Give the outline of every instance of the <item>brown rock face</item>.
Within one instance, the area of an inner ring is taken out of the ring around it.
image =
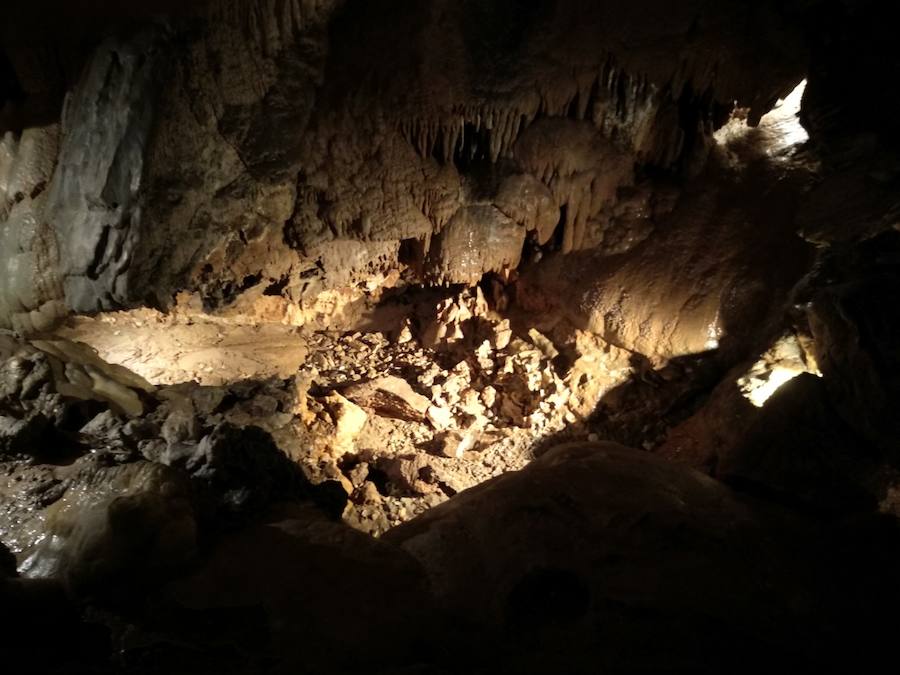
[[[423,419],[430,404],[429,399],[413,390],[407,381],[397,377],[382,377],[374,380],[348,386],[342,390],[344,396],[362,407],[369,408],[380,415],[413,421],[419,421]]]
[[[5,8],[0,23],[0,613],[14,628],[0,630],[0,662],[12,672],[371,673],[653,673],[870,672],[894,655],[895,626],[882,618],[900,604],[900,310],[900,103],[895,22],[875,0],[542,0],[226,0],[58,3],[35,0]]]
[[[823,656],[812,617],[830,611],[816,587],[825,581],[815,572],[804,521],[743,497],[699,473],[615,444],[579,444],[557,446],[522,470],[484,483],[385,535],[422,562],[439,603],[478,628],[501,655],[497,658],[518,672],[545,672],[554,667],[570,672],[670,672],[716,672],[727,665],[748,673],[774,658],[781,663],[812,664]],[[734,665],[734,653],[751,634],[755,649]]]
[[[417,662],[416,643],[427,640],[426,626],[435,619],[425,577],[419,564],[406,552],[338,524],[300,513],[296,517],[252,528],[225,539],[199,570],[167,587],[161,604],[184,624],[176,627],[211,659],[196,666],[206,669],[212,662],[222,667],[252,670],[267,663],[274,673],[296,673],[298,668],[335,673],[364,663],[373,668]],[[230,614],[241,621],[230,627],[223,625],[225,633],[211,636],[193,617]],[[227,662],[226,638],[242,648],[241,663]],[[184,663],[182,656],[171,664],[175,668]]]
[[[241,294],[270,292],[296,303],[309,303],[324,290],[351,286],[374,274],[413,269],[412,280],[463,283],[517,267],[526,240],[567,253],[588,248],[602,238],[622,188],[635,182],[635,166],[677,169],[700,166],[710,143],[709,135],[737,101],[759,115],[801,78],[806,47],[794,28],[767,7],[749,25],[740,10],[686,1],[665,9],[666,25],[648,24],[643,17],[663,7],[657,0],[641,0],[634,8],[559,0],[526,10],[514,3],[317,2],[214,2],[172,12],[165,27],[149,23],[126,38],[107,37],[92,53],[79,53],[84,72],[60,80],[41,56],[40,41],[9,38],[9,95],[17,100],[72,93],[61,125],[6,138],[0,158],[2,200],[0,238],[18,271],[0,290],[0,323],[39,331],[68,309],[83,311],[144,303],[168,306],[179,289],[198,291],[210,307],[230,306]],[[116,8],[119,16],[139,25],[144,12]],[[46,40],[57,39],[58,26],[49,20]]]

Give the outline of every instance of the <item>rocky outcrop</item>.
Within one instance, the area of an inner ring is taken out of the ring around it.
[[[687,2],[667,11],[667,29],[649,28],[638,13],[618,6],[591,8],[565,0],[526,13],[501,2],[463,8],[450,3],[291,2],[216,3],[120,38],[105,39],[92,53],[66,104],[58,155],[50,145],[39,153],[47,202],[17,206],[21,216],[3,218],[20,255],[41,257],[34,292],[23,293],[26,277],[8,290],[3,322],[30,331],[43,328],[65,309],[83,311],[141,303],[169,306],[177,289],[197,290],[210,307],[227,306],[244,293],[271,290],[296,305],[310,304],[322,290],[351,286],[368,276],[410,269],[409,281],[474,283],[487,273],[516,269],[526,241],[565,253],[591,247],[605,232],[620,189],[632,183],[634,165],[695,171],[705,156],[712,132],[737,100],[756,118],[799,79],[805,47],[784,48],[790,26],[768,9],[746,34],[741,12]],[[3,141],[26,153],[30,131]],[[36,235],[21,223],[27,209]],[[486,53],[506,54],[514,68]],[[559,62],[545,61],[547,50],[558,52]],[[396,64],[420,63],[416,72]]]
[[[161,31],[148,30],[128,40],[109,40],[95,51],[78,86],[67,101],[62,122],[62,139],[54,177],[50,184],[43,218],[55,234],[59,249],[59,273],[67,308],[76,311],[89,311],[112,307],[127,302],[127,273],[140,241],[142,226],[142,211],[138,200],[145,180],[145,158],[157,107],[156,100],[165,72],[165,54],[168,48]]]
[[[204,669],[213,665],[250,673],[263,665],[273,673],[290,673],[305,670],[320,672],[348,672],[363,665],[379,673],[382,669],[407,667],[429,661],[441,647],[439,619],[421,566],[403,550],[302,510],[286,514],[283,519],[226,537],[195,572],[168,585],[156,610],[168,619],[166,632],[156,636],[160,654],[175,667],[183,667],[188,656],[177,644],[189,644]],[[209,616],[221,626],[218,635],[207,630],[196,619]],[[229,645],[240,647],[235,656]]]
[[[0,250],[2,254],[3,273],[0,277],[0,328],[31,332],[48,328],[66,312],[58,276],[59,258],[57,242],[43,215],[47,200],[46,188],[52,178],[59,146],[59,124],[27,129],[18,136],[7,130],[0,140]]]
[[[134,587],[136,578],[159,581],[193,560],[201,538],[261,517],[274,503],[314,501],[333,519],[342,515],[347,495],[336,484],[311,485],[299,466],[290,460],[265,430],[248,424],[247,416],[255,411],[247,399],[271,403],[270,416],[277,417],[277,401],[245,386],[243,397],[222,404],[227,392],[196,387],[156,389],[126,369],[106,364],[86,346],[61,340],[24,342],[0,335],[0,477],[0,538],[16,555],[21,573],[28,578],[58,577],[74,595],[114,595],[117,589]]]
[[[839,248],[826,253],[817,272],[808,282],[804,299],[810,299],[809,317],[810,327],[815,340],[816,356],[837,409],[846,423],[896,461],[900,421],[893,412],[900,397],[900,381],[896,378],[900,364],[892,337],[900,319],[890,300],[900,289],[900,270],[897,259],[900,243],[897,233],[891,232],[857,246]]]
[[[847,596],[821,594],[839,568],[825,569],[814,555],[817,526],[743,497],[699,473],[643,453],[611,444],[570,444],[553,448],[526,468],[471,489],[413,521],[391,530],[384,539],[401,546],[423,564],[439,604],[483,636],[473,649],[478,656],[519,672],[597,672],[671,671],[718,672],[724,667],[750,673],[772,659],[787,664],[829,663],[832,657],[857,658],[855,649],[844,654],[841,644],[823,649],[823,638]],[[735,664],[734,653],[752,635],[754,649]]]

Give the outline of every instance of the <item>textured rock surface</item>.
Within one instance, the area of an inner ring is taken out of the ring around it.
[[[292,0],[214,3],[174,17],[169,23],[103,41],[90,56],[66,103],[58,156],[50,139],[35,151],[34,131],[7,134],[4,148],[15,194],[26,164],[48,186],[46,201],[32,204],[34,188],[22,192],[26,200],[4,219],[4,230],[24,256],[40,256],[40,272],[21,272],[16,286],[5,290],[3,321],[30,330],[43,327],[64,308],[82,311],[145,302],[168,306],[179,288],[197,289],[210,306],[228,305],[244,292],[269,289],[295,303],[310,303],[321,290],[350,286],[366,276],[410,268],[410,279],[474,283],[485,273],[516,268],[526,237],[564,253],[588,247],[604,234],[619,188],[633,182],[633,165],[684,169],[703,160],[712,130],[736,100],[758,116],[799,79],[805,46],[784,47],[791,26],[766,7],[744,34],[742,12],[685,1],[667,10],[667,27],[649,26],[641,17],[657,5],[648,0],[629,10],[616,4],[596,8],[568,0],[526,10],[509,3],[351,3]],[[24,92],[38,87],[23,64],[36,48],[12,42],[11,81]],[[30,218],[38,234],[30,235],[20,218]],[[396,65],[419,62],[416,71]]]
[[[756,672],[773,670],[868,672],[893,649],[893,625],[880,618],[900,602],[898,371],[898,149],[895,39],[886,9],[872,0],[758,2],[548,0],[256,0],[57,3],[35,0],[5,8],[0,30],[0,330],[0,487],[0,558],[0,602],[15,627],[0,633],[0,663],[41,672],[360,672]],[[558,446],[565,439],[617,439],[648,453],[606,444]],[[72,311],[86,313],[58,333],[55,323]]]
[[[243,427],[256,410],[240,398],[222,405],[227,392],[199,388],[156,389],[123,367],[108,365],[86,346],[61,340],[24,342],[0,334],[0,518],[0,539],[15,552],[23,576],[62,578],[72,593],[112,595],[121,587],[134,588],[137,579],[156,580],[187,564],[195,554],[201,533],[213,533],[259,517],[275,502],[315,500],[332,517],[340,517],[347,497],[338,486],[312,486],[299,467],[280,450],[269,433],[256,426]],[[272,418],[277,417],[277,400],[261,395],[253,401],[254,385],[247,396],[258,407],[270,403]],[[231,407],[234,415],[227,419],[215,410]],[[233,424],[244,414],[242,428]]]
[[[839,594],[824,597],[818,589],[836,570],[815,566],[815,526],[741,497],[703,475],[643,453],[611,444],[570,444],[554,448],[520,472],[511,473],[477,487],[385,535],[423,563],[439,603],[483,633],[485,653],[518,672],[548,672],[558,667],[568,672],[684,672],[717,672],[724,666],[751,673],[768,662],[825,665],[842,647],[823,647],[821,631],[837,618],[834,604],[844,601]],[[752,634],[754,649],[735,664],[734,653]]]
[[[430,627],[439,625],[422,567],[406,552],[346,527],[300,511],[292,517],[228,536],[211,554],[208,560],[190,576],[172,583],[165,591],[162,601],[168,615],[178,617],[170,625],[170,634],[157,637],[192,645],[198,668],[211,669],[211,665],[250,672],[263,665],[273,673],[312,672],[347,672],[363,665],[379,673],[387,664],[396,669],[429,659],[428,643],[439,644],[438,635],[428,633]],[[244,619],[214,636],[192,619],[198,616],[231,615]],[[172,667],[182,667],[192,659],[188,651],[169,648]],[[241,647],[237,663],[228,661],[228,641]]]

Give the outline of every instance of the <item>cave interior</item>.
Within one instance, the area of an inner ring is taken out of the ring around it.
[[[144,3],[35,1],[5,7],[0,33],[0,617],[0,661],[16,673],[664,673],[871,672],[896,658],[892,616],[900,603],[900,99],[900,62],[890,8],[874,0],[148,0]]]

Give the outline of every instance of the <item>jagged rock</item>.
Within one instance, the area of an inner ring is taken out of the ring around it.
[[[426,415],[427,419],[435,429],[440,430],[448,428],[454,425],[455,421],[452,411],[446,407],[430,405],[427,409]]]
[[[448,297],[439,302],[433,309],[433,316],[425,324],[420,332],[420,340],[423,346],[431,348],[445,347],[461,341],[466,337],[468,330],[471,334],[474,326],[473,319],[484,317],[487,313],[487,304],[480,287],[475,287],[474,292],[466,289],[454,297]]]
[[[473,417],[480,418],[484,416],[485,411],[485,407],[481,402],[478,392],[473,389],[467,389],[460,395],[460,402],[458,406],[459,410]]]
[[[538,331],[533,328],[528,330],[528,336],[532,343],[540,350],[544,357],[551,360],[555,358],[559,355],[559,352],[552,342]]]
[[[105,410],[98,414],[81,427],[80,432],[85,435],[93,437],[105,438],[109,439],[116,438],[121,435],[122,420],[110,410]]]
[[[17,563],[15,555],[0,541],[0,579],[7,577],[15,577],[17,574]]]
[[[422,421],[430,404],[429,400],[424,396],[414,391],[407,381],[395,376],[386,376],[365,382],[352,384],[341,389],[341,394],[355,403],[365,408],[369,408],[379,415],[412,421]]]
[[[493,409],[497,399],[497,390],[492,386],[488,384],[481,392],[481,398],[484,404],[487,409]]]
[[[0,381],[4,398],[14,397],[26,401],[37,399],[34,405],[45,403],[52,407],[57,402],[48,400],[55,394],[67,401],[99,401],[113,406],[117,411],[133,416],[140,415],[145,409],[140,395],[154,392],[154,387],[141,377],[126,368],[105,362],[87,345],[62,339],[22,341],[0,334]],[[39,390],[44,398],[35,396]]]
[[[313,495],[313,489],[301,471],[275,444],[270,434],[257,427],[239,428],[227,423],[221,423],[198,443],[170,446],[163,459],[167,464],[184,469],[207,492],[223,518],[242,517],[259,512],[273,502],[307,499]]]
[[[341,455],[354,450],[356,438],[362,430],[368,418],[364,410],[336,392],[333,392],[324,399],[325,404],[329,409],[334,419],[335,431],[335,436],[332,448],[334,454]]]
[[[169,445],[173,444],[195,442],[199,440],[201,431],[199,420],[192,412],[185,410],[175,410],[167,416],[160,430],[160,435]]]

